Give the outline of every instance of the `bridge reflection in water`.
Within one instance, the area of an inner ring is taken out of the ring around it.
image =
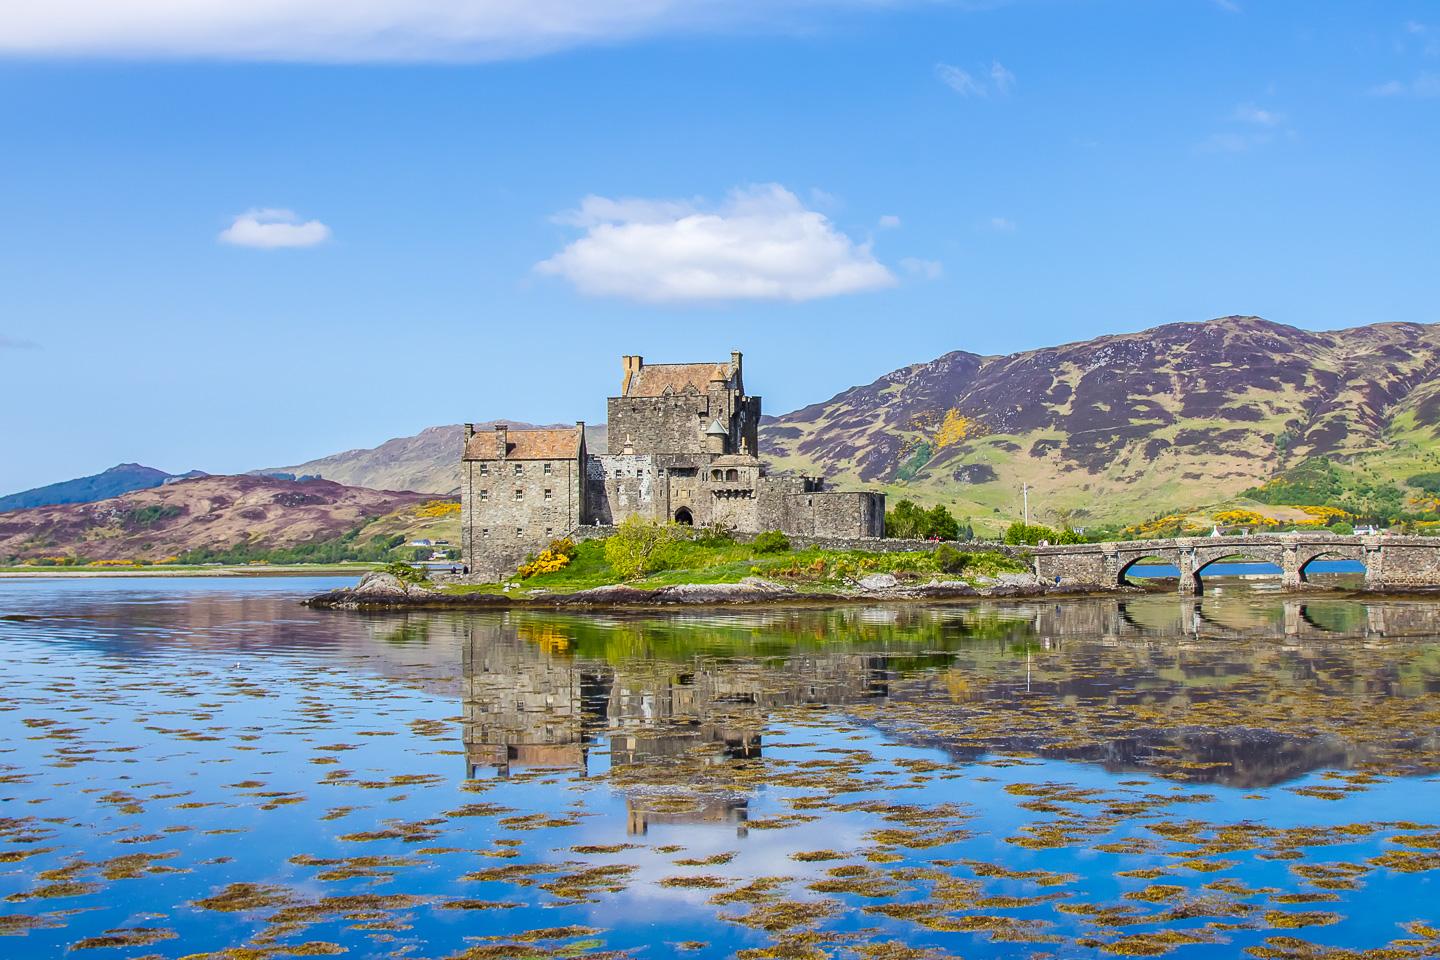
[[[656,822],[725,822],[744,832],[750,793],[776,773],[765,730],[776,723],[864,725],[903,741],[977,759],[1009,754],[1076,760],[1186,780],[1261,788],[1318,769],[1372,767],[1402,772],[1440,769],[1440,608],[1427,603],[1254,596],[1177,601],[1172,597],[939,608],[877,608],[601,619],[539,614],[409,614],[432,640],[449,633],[460,646],[463,663],[463,737],[470,776],[550,770],[607,778],[626,794],[631,832],[642,833]]]

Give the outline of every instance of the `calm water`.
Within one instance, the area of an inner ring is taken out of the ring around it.
[[[989,957],[1134,955],[1324,957],[1335,947],[1415,957],[1440,951],[1440,607],[1420,603],[1290,599],[1229,586],[1197,603],[1159,594],[1122,602],[614,617],[311,612],[294,602],[332,581],[0,581],[0,622],[5,667],[0,716],[0,956],[132,957],[345,955],[351,957]]]

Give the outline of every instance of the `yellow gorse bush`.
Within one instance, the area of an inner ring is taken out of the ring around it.
[[[1300,509],[1307,515],[1307,519],[1299,521],[1299,525],[1314,526],[1326,526],[1338,522],[1347,522],[1353,519],[1353,515],[1342,509],[1326,506],[1301,506]]]
[[[517,569],[518,576],[523,579],[527,579],[537,575],[558,572],[566,568],[570,562],[570,557],[563,553],[550,549],[546,549],[533,559],[520,565]]]
[[[1214,514],[1214,520],[1219,524],[1229,526],[1279,526],[1278,521],[1250,510],[1240,509],[1233,509]]]
[[[461,514],[461,505],[457,502],[442,500],[433,500],[425,503],[417,509],[416,516],[422,518],[441,518]]]

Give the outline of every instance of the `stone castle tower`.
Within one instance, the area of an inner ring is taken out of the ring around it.
[[[728,363],[646,364],[642,356],[623,356],[620,392],[607,400],[609,453],[592,453],[585,448],[584,423],[562,430],[510,430],[501,425],[491,434],[477,433],[467,424],[462,462],[462,553],[471,576],[488,581],[510,575],[522,559],[580,527],[617,524],[631,515],[688,525],[718,525],[744,534],[776,529],[794,536],[842,538],[883,537],[884,495],[879,493],[830,491],[819,477],[769,476],[757,455],[761,399],[745,394],[741,353],[733,352]]]

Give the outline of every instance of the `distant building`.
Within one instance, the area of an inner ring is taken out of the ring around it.
[[[623,356],[621,394],[607,400],[611,452],[591,455],[586,448],[583,423],[560,430],[509,430],[504,424],[481,434],[466,424],[462,468],[462,557],[474,575],[492,579],[511,573],[520,560],[579,526],[617,524],[632,515],[689,525],[718,525],[740,532],[781,531],[791,535],[846,538],[883,536],[884,496],[876,492],[831,492],[820,477],[769,476],[756,454],[762,399],[744,393],[741,353],[735,352],[728,363],[646,364],[641,356]]]

